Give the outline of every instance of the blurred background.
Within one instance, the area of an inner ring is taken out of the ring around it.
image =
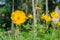
[[[11,28],[11,21],[10,17],[12,10],[12,6],[13,4],[14,6],[14,10],[19,10],[17,9],[22,10],[27,14],[32,13],[32,0],[14,0],[14,4],[13,3],[13,1],[11,0],[0,0],[0,28],[6,29],[7,30]],[[49,13],[55,10],[55,9],[57,5],[60,10],[60,0],[48,0],[48,5]],[[45,0],[39,0],[37,4],[37,6],[41,7],[43,9],[39,10],[39,11],[41,15],[44,11],[45,14],[46,8]],[[36,4],[36,0],[35,0],[35,4]]]

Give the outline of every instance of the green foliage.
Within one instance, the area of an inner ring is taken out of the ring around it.
[[[39,31],[37,31],[38,34],[37,34],[37,37],[34,37],[34,34],[33,31],[25,32],[24,31],[20,31],[19,34],[17,33],[19,35],[15,36],[15,33],[16,31],[15,32],[12,31],[11,33],[9,33],[1,29],[0,29],[0,38],[1,40],[60,40],[60,36],[59,35],[60,35],[60,30],[59,29],[53,29],[51,28],[50,30],[52,31],[50,31],[51,33],[48,32],[46,33],[46,31],[48,31],[48,30],[44,30],[44,28],[43,28],[45,26],[41,25],[41,26],[37,26],[37,27],[42,27],[40,28],[41,29],[43,30],[43,32],[39,32]],[[29,26],[29,25],[28,25]],[[39,28],[38,29],[39,29]],[[42,28],[43,28],[43,29]]]
[[[8,14],[9,10],[6,6],[2,6],[1,8],[0,6],[0,14],[3,14],[7,12]]]

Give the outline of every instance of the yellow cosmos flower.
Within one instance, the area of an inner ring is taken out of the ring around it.
[[[51,20],[50,16],[46,15],[45,16],[44,18],[46,22],[50,21]]]
[[[44,12],[41,17],[43,20],[45,16]]]
[[[59,16],[57,12],[52,12],[51,15],[52,18],[58,18]]]
[[[40,10],[42,8],[37,6],[36,9],[36,10]]]
[[[19,25],[25,22],[26,20],[26,16],[24,12],[19,10],[14,11],[16,12],[12,12],[11,17],[12,22],[17,25]]]
[[[56,24],[60,26],[60,21]]]
[[[43,14],[42,14],[41,18],[45,20],[47,22],[49,22],[51,20],[50,16]]]
[[[30,14],[29,13],[28,18],[33,18],[33,16],[34,15]]]

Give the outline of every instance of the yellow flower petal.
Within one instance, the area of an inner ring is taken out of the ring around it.
[[[51,15],[52,18],[58,18],[59,16],[57,12],[52,12]]]
[[[12,12],[11,17],[12,22],[17,25],[19,25],[25,22],[26,20],[26,16],[24,12],[19,10],[14,11],[16,12]]]

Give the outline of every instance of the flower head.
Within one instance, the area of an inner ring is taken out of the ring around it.
[[[43,20],[45,16],[44,12],[41,17]]]
[[[45,18],[44,18],[46,22],[50,21],[51,20],[50,16],[46,15],[45,14]]]
[[[41,18],[45,20],[47,22],[49,22],[51,20],[50,16],[44,14],[43,13]]]
[[[58,18],[59,16],[57,12],[52,12],[51,15],[52,18]]]
[[[16,12],[12,12],[11,17],[12,22],[17,25],[19,25],[25,22],[26,20],[26,16],[24,12],[19,10],[14,11]]]
[[[34,15],[30,14],[29,13],[28,18],[33,18],[33,16]]]
[[[59,25],[60,27],[60,21],[58,21],[57,25]]]
[[[40,10],[42,8],[37,6],[36,9],[36,10]]]

